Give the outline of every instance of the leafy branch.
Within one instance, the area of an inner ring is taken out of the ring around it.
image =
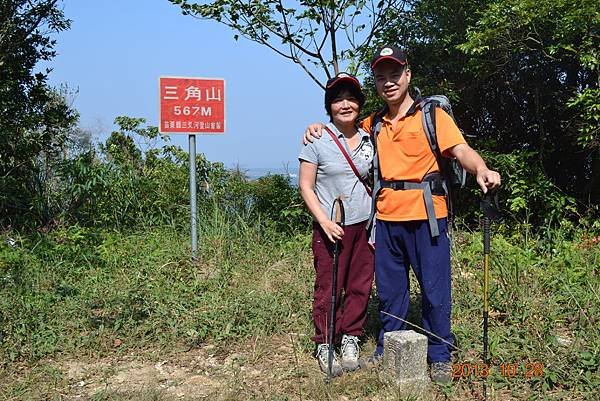
[[[346,66],[349,72],[355,74],[360,70],[363,55],[379,32],[385,27],[389,18],[396,18],[409,4],[409,0],[299,0],[295,1],[269,0],[264,1],[250,0],[218,0],[207,2],[197,2],[185,0],[168,0],[173,4],[179,6],[184,14],[203,20],[212,20],[225,25],[235,31],[234,39],[238,40],[240,36],[265,46],[281,56],[299,65],[317,85],[324,89],[324,81],[341,71],[342,66]]]

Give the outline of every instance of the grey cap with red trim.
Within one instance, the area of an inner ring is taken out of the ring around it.
[[[371,69],[375,68],[377,64],[384,60],[390,60],[395,62],[403,66],[407,64],[407,60],[406,55],[404,51],[396,47],[392,46],[384,46],[378,50],[372,60],[371,65]]]

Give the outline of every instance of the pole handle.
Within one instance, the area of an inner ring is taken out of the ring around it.
[[[334,200],[335,214],[335,222],[342,227],[344,227],[345,223],[345,212],[341,195]]]
[[[484,194],[480,202],[480,208],[484,216],[488,218],[492,221],[500,221],[502,218],[502,214],[500,210],[499,204],[498,191],[493,192],[489,191],[485,194]]]

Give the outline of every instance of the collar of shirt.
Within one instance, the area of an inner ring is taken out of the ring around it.
[[[332,122],[329,123],[325,125],[333,131],[331,132],[334,132],[338,138],[340,138],[344,137],[344,134],[340,131],[337,128]],[[360,127],[356,126],[358,133],[361,137],[362,141],[370,139],[370,135]]]
[[[422,97],[418,96],[414,98],[413,102],[405,114],[404,117],[411,116],[415,114],[420,107],[420,104],[422,100]],[[390,121],[389,115],[389,111],[387,111],[383,118],[385,120]]]
[[[414,99],[412,104],[408,110],[405,115],[406,116],[414,115],[419,107],[420,105],[421,99],[422,98],[418,97]]]

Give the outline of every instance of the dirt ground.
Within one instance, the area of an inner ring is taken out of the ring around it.
[[[150,354],[144,360],[132,355],[116,359],[112,358],[98,361],[65,361],[61,366],[69,381],[69,399],[86,399],[103,391],[109,391],[117,393],[131,393],[142,392],[149,389],[158,389],[168,399],[213,399],[221,397],[237,388],[243,392],[262,393],[261,389],[281,385],[281,380],[286,380],[295,375],[294,371],[299,368],[294,357],[293,347],[287,341],[278,341],[277,348],[270,350],[255,343],[248,343],[245,351],[237,350],[233,353],[226,355],[212,344],[184,352],[180,352],[157,360]],[[313,363],[304,355],[299,355],[298,363],[307,368]],[[267,352],[274,352],[275,358],[269,358]]]
[[[265,341],[258,338],[227,348],[205,345],[197,348],[166,351],[127,352],[97,359],[86,358],[45,360],[34,367],[21,367],[13,371],[8,380],[0,384],[0,400],[62,400],[67,401],[82,400],[105,401],[137,400],[142,401],[201,400],[337,400],[343,401],[356,400],[386,401],[391,400],[481,400],[481,383],[455,382],[452,386],[444,387],[433,385],[426,396],[407,397],[400,393],[397,387],[382,380],[381,369],[367,369],[345,374],[328,385],[310,352],[301,346],[298,338],[294,333],[286,336],[272,337]],[[489,400],[507,400],[524,399],[508,392],[490,394]]]

